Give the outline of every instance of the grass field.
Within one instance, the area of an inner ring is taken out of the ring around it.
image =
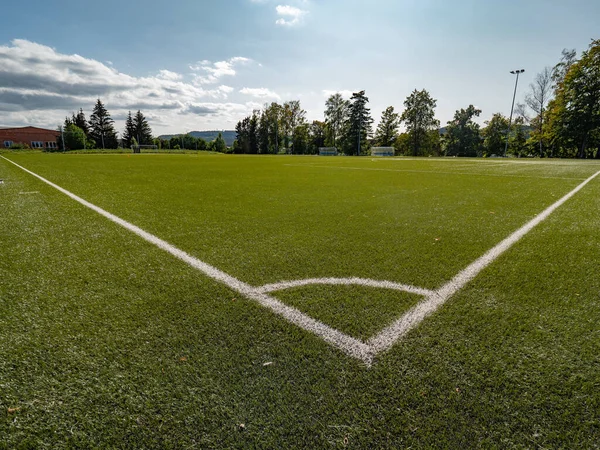
[[[0,157],[0,351],[0,448],[437,448],[460,447],[539,448],[600,448],[600,177],[595,178],[400,339],[368,361],[357,358],[236,291],[77,202]],[[370,158],[261,157],[190,154],[168,155],[3,154],[10,160],[253,288],[280,282],[321,278],[383,280],[436,291],[486,252],[600,170],[599,163],[569,161]],[[356,341],[364,343],[421,302],[423,297],[414,293],[361,285],[310,284],[274,291],[268,295]]]

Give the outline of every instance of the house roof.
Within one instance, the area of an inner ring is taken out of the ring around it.
[[[1,131],[2,130],[38,130],[50,132],[57,132],[57,130],[53,130],[37,127],[30,126],[20,127],[6,127],[0,126]]]

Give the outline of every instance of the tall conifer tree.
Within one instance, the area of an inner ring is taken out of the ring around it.
[[[95,142],[97,148],[117,148],[118,144],[117,135],[114,129],[114,122],[107,110],[99,98],[90,117],[90,136]]]

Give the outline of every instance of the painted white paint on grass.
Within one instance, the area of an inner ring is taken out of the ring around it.
[[[434,291],[409,285],[405,285],[389,281],[381,281],[354,277],[352,278],[314,278],[301,280],[278,282],[280,283],[269,284],[256,288],[261,292],[268,293],[298,287],[312,285],[357,285],[376,288],[380,288],[401,291],[422,296],[427,296],[432,295]]]
[[[556,179],[577,181],[584,180],[584,178],[576,177],[568,177],[525,175],[499,174],[480,173],[472,172],[463,172],[455,171],[451,172],[434,170],[402,169],[377,168],[369,167],[361,167],[339,166],[329,165],[307,164],[283,164],[286,166],[320,168],[344,170],[365,171],[395,172],[404,173],[422,173],[438,175],[451,175],[485,177],[515,178],[532,179]]]
[[[267,308],[303,329],[313,333],[349,355],[370,365],[377,354],[387,350],[404,335],[417,326],[428,316],[434,312],[501,255],[600,174],[597,172],[487,252],[468,266],[447,283],[435,291],[387,281],[380,281],[357,278],[321,278],[283,282],[257,287],[251,286],[196,258],[132,224],[96,206],[59,186],[0,155],[4,159],[78,202],[190,265],[211,278],[222,283],[241,294]],[[369,339],[366,343],[336,330],[281,302],[266,293],[310,284],[351,284],[399,290],[425,296],[424,300],[412,308],[400,318],[375,336]]]

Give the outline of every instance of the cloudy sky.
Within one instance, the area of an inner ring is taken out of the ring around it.
[[[519,91],[521,97],[536,73],[557,61],[563,48],[585,49],[592,38],[600,38],[600,2],[596,0],[454,0],[127,0],[98,2],[59,0],[9,2],[0,31],[0,126],[31,125],[56,128],[67,114],[82,107],[88,117],[96,98],[101,98],[122,131],[126,111],[142,109],[156,134],[232,128],[238,120],[266,102],[299,99],[311,119],[323,119],[324,100],[330,92],[365,90],[375,119],[389,104],[401,110],[404,99],[412,90],[426,88],[438,101],[437,116],[444,125],[457,109],[473,104],[483,109],[482,122],[496,112],[509,113],[514,79],[509,70],[526,68]]]

